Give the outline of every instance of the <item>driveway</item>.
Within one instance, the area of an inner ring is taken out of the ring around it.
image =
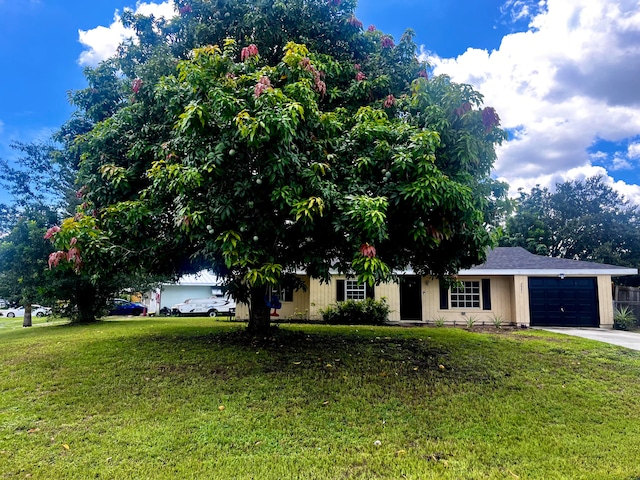
[[[542,330],[585,338],[620,346],[635,350],[640,351],[640,333],[636,333],[624,331],[601,328],[577,328],[573,327],[569,328],[557,327],[551,328],[542,328]]]

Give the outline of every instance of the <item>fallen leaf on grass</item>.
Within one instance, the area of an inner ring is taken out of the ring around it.
[[[222,405],[221,404],[218,408],[219,411],[221,411],[225,410],[226,407]]]
[[[406,451],[404,450],[400,450],[396,452],[397,457],[398,456],[406,454]]]
[[[35,433],[40,431],[40,428],[36,428],[38,427],[27,430],[27,433],[30,434]]]
[[[70,450],[70,446],[67,444],[62,444],[62,447],[66,450]]]
[[[326,401],[321,405],[325,406],[329,404],[331,402],[327,401]]]
[[[299,365],[303,362],[299,361],[294,361],[293,364],[295,365]]]

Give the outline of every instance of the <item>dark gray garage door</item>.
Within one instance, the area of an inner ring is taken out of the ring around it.
[[[596,278],[567,278],[561,279],[557,277],[530,277],[529,282],[531,325],[536,326],[599,327],[598,303],[596,283]]]

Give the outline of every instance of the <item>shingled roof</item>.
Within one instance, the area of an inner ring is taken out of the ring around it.
[[[460,272],[459,275],[475,275],[479,274],[486,275],[492,274],[501,275],[509,274],[536,275],[559,275],[563,274],[580,275],[589,275],[608,274],[616,276],[623,275],[637,275],[637,269],[598,263],[581,261],[562,258],[557,258],[535,255],[520,247],[497,247],[489,252],[485,263]]]

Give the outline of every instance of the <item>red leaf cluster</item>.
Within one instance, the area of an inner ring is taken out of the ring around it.
[[[254,89],[254,95],[257,99],[258,98],[267,90],[271,88],[272,88],[270,80],[267,76],[262,76],[259,81],[256,85]]]
[[[500,123],[500,119],[497,113],[493,107],[485,107],[482,112],[482,122],[485,128],[485,133],[489,133],[492,129],[492,128],[496,126]]]
[[[132,89],[136,95],[139,91],[143,83],[141,79],[137,78],[132,81]]]
[[[375,257],[377,253],[375,248],[374,246],[367,243],[363,243],[360,248],[360,252],[364,257],[373,258]]]
[[[51,238],[57,233],[61,230],[59,226],[54,226],[50,228],[49,228],[45,234],[44,237],[44,239],[49,239]]]
[[[391,94],[387,96],[384,103],[384,107],[386,108],[390,108],[396,104],[396,98],[392,95]]]
[[[384,36],[381,41],[381,44],[382,48],[387,49],[394,48],[395,44],[392,38],[388,36]]]
[[[249,46],[245,47],[241,50],[241,61],[245,62],[244,61],[255,57],[258,56],[258,47],[254,44],[250,44]]]
[[[324,76],[324,72],[318,71],[311,62],[309,58],[305,57],[300,62],[300,67],[309,72],[313,74],[314,80],[315,89],[323,96],[326,92],[326,84],[322,79]]]

